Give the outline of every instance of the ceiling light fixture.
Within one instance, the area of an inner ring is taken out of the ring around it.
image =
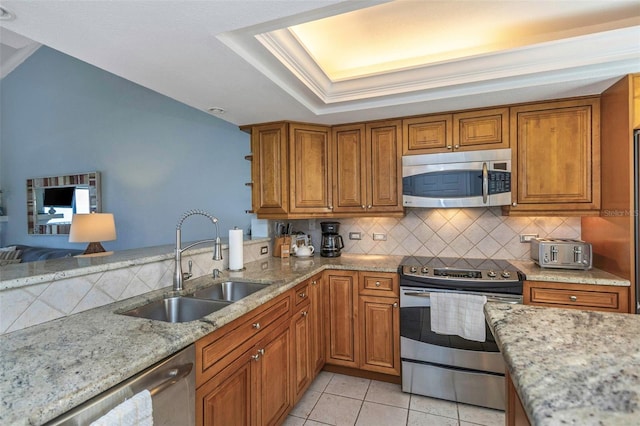
[[[208,110],[211,114],[215,114],[220,115],[224,114],[226,111],[225,109],[218,107],[210,107],[212,108],[208,108]]]
[[[15,15],[4,7],[0,7],[0,20],[5,20],[7,21],[15,19]]]

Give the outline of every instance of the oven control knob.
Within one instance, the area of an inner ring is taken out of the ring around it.
[[[494,270],[489,270],[491,271],[488,271],[487,275],[491,278],[495,278],[497,276],[496,272],[492,271]]]
[[[411,266],[413,267],[410,267],[410,271],[411,273],[415,273],[417,272],[417,268],[415,266]]]
[[[505,270],[505,271],[502,272],[501,276],[504,278],[510,278],[511,276],[510,272],[509,272]]]
[[[424,266],[421,271],[423,274],[427,274],[429,272],[428,267]]]

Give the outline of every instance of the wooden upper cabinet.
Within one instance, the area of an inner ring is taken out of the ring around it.
[[[368,213],[389,212],[403,212],[402,199],[402,179],[400,147],[402,139],[402,120],[396,120],[366,124],[367,164],[368,169],[367,174],[367,203],[366,207]]]
[[[492,109],[465,112],[453,115],[453,128],[454,150],[461,151],[509,148],[509,108]]]
[[[525,214],[598,214],[600,206],[600,148],[599,125],[599,98],[588,98],[579,100],[542,103],[511,108],[511,138],[513,146],[512,177],[512,196],[514,205],[506,209],[510,214],[521,212]]]
[[[408,155],[460,151],[508,148],[510,144],[509,139],[509,108],[494,108],[490,109],[475,110],[452,114],[442,114],[411,118],[403,120],[403,131],[404,135],[403,154]]]
[[[332,132],[333,155],[334,213],[354,212],[361,213],[365,211],[367,203],[367,169],[366,164],[367,160],[365,138],[365,125],[361,124],[333,127]]]
[[[253,156],[252,167],[252,209],[259,215],[265,216],[272,215],[282,215],[288,213],[288,198],[289,194],[288,175],[288,154],[287,133],[288,125],[284,123],[277,123],[255,126],[251,130],[251,144]]]
[[[330,159],[331,155],[330,136],[329,127],[298,124],[291,123],[289,127],[289,138],[290,160],[289,164],[290,194],[290,201],[289,212],[293,214],[304,213],[310,214],[317,213],[330,213],[332,209],[332,180]]]
[[[403,213],[401,198],[402,191],[400,146],[402,138],[400,120],[373,123],[339,126],[332,128],[333,143],[334,213],[370,214],[375,213]]]
[[[451,150],[453,138],[452,114],[443,114],[412,118],[403,120],[403,154],[406,155],[426,153],[447,152]]]

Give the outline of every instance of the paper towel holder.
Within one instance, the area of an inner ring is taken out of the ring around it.
[[[228,267],[229,272],[240,272],[246,270],[246,268],[243,264],[243,267],[238,269],[231,269],[229,265],[229,269]],[[229,241],[229,258],[231,254],[231,252],[230,254],[231,246],[231,241]],[[234,226],[233,230],[238,230],[241,229],[236,226]]]

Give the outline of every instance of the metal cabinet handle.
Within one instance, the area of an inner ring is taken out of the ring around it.
[[[452,150],[452,145],[447,145],[447,147],[445,147],[449,150]]]
[[[366,209],[366,206],[364,205],[360,206],[363,208],[361,209]]]
[[[309,314],[308,313],[307,311],[303,311],[302,313],[301,311],[301,315],[304,317],[305,317]]]
[[[460,147],[459,143],[458,145],[457,143],[454,147],[455,149],[459,149]]]
[[[518,203],[517,205],[517,202],[513,202],[512,205],[513,207],[517,207]]]
[[[306,296],[307,295],[303,292],[301,292],[300,294],[299,292],[299,297],[301,298],[305,298]]]
[[[381,283],[378,281],[376,281],[375,284],[376,287],[380,287]]]
[[[570,301],[575,302],[577,301],[577,296],[572,295],[569,297]]]
[[[331,210],[335,209],[334,208],[334,206],[331,205],[327,207],[330,209]]]
[[[253,323],[252,326],[254,329],[260,329],[260,324],[259,322],[257,323]]]
[[[313,285],[317,285],[317,281],[316,280],[312,281],[311,285],[312,284]]]
[[[396,301],[393,305],[394,308],[397,308],[398,307],[398,303]]]
[[[264,349],[259,349],[256,353],[256,354],[251,356],[251,357],[254,361],[258,361],[260,357],[264,355],[265,352]]]
[[[371,209],[372,207],[372,206],[370,203],[367,207],[367,209]]]

